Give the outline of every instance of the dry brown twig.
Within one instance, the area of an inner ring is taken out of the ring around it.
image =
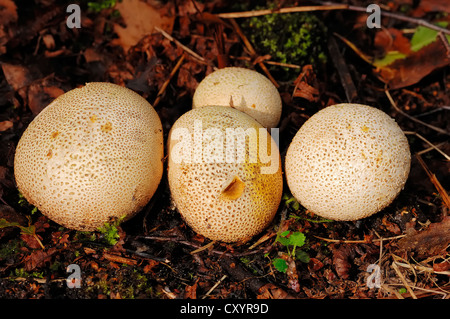
[[[230,21],[233,27],[241,39],[248,50],[252,57],[252,58],[256,58],[257,54],[252,45],[240,28],[239,26],[234,19],[231,18]],[[274,85],[278,88],[280,86],[270,73],[264,63],[260,61],[258,64],[264,72]]]
[[[323,4],[322,5],[312,6],[303,6],[283,8],[273,9],[268,9],[249,11],[239,12],[223,13],[217,14],[218,17],[226,19],[237,18],[245,18],[265,15],[277,13],[281,14],[286,13],[320,11],[347,10],[367,13],[367,8],[365,7],[322,1],[317,1]],[[450,30],[433,24],[425,20],[414,18],[391,12],[380,10],[381,16],[392,18],[397,20],[404,21],[423,26],[446,34],[450,34]]]
[[[382,238],[378,238],[370,240],[347,240],[331,239],[318,236],[315,235],[313,236],[319,239],[328,242],[338,243],[353,244],[366,243],[381,242],[385,241],[398,239],[407,236],[405,235],[401,235],[390,237]]]
[[[162,96],[170,82],[174,75],[178,70],[181,66],[185,58],[185,54],[183,51],[183,53],[173,69],[172,70],[169,76],[169,77],[164,83],[159,91],[155,100],[152,105],[154,107],[158,104],[162,97]]]
[[[186,46],[162,29],[156,26],[154,28],[165,37],[169,40],[173,42],[178,46],[180,47],[189,54],[200,62],[204,64],[208,64],[208,63],[205,59],[195,52]]]
[[[336,4],[332,5],[325,6],[327,5],[313,6],[305,6],[291,7],[275,9],[268,9],[248,11],[241,12],[221,13],[217,14],[218,17],[227,19],[238,18],[244,18],[253,17],[271,14],[278,13],[289,13],[302,12],[319,11],[338,10],[347,9],[349,5]]]
[[[450,135],[450,133],[445,130],[435,126],[422,121],[414,117],[413,117],[406,113],[398,107],[391,95],[389,91],[386,88],[385,93],[391,104],[396,111],[406,117],[412,121],[413,121],[429,128],[438,132],[442,134],[449,135]]]
[[[447,193],[445,189],[436,177],[434,173],[432,173],[426,164],[423,160],[420,155],[416,154],[416,157],[428,176],[430,180],[433,184],[441,197],[444,204],[450,209],[450,198]]]

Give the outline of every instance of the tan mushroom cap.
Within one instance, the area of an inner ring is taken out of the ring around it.
[[[168,177],[171,194],[179,212],[194,231],[213,240],[228,242],[246,241],[266,228],[274,218],[281,199],[283,183],[279,151],[273,139],[262,126],[248,115],[232,108],[220,106],[209,106],[191,110],[180,117],[174,124],[169,134],[168,147],[169,156]],[[254,150],[260,150],[262,143],[267,143],[268,160],[259,156],[255,159],[248,155]],[[235,133],[232,147],[226,141],[227,128],[229,133]],[[187,155],[177,155],[185,146],[192,152]],[[257,132],[253,139],[239,132]],[[239,159],[240,150],[244,150],[246,156]],[[232,152],[236,156],[226,159],[226,154],[231,156]],[[198,139],[199,132],[203,132],[202,139]],[[269,169],[265,172],[262,168]]]
[[[285,167],[287,183],[294,197],[306,208],[317,215],[334,220],[356,220],[370,216],[389,205],[403,188],[410,170],[410,153],[407,139],[395,120],[383,112],[373,107],[357,104],[338,104],[326,108],[318,112],[305,122],[293,139],[286,154]]]
[[[126,88],[110,83],[88,83],[83,87],[72,90],[60,96],[45,108],[27,127],[17,146],[14,164],[15,178],[19,189],[28,201],[53,221],[71,229],[91,231],[96,229],[112,219],[132,216],[148,203],[155,192],[161,179],[163,171],[163,138],[161,122],[157,113],[147,101],[136,93]]]
[[[253,70],[237,67],[228,67],[214,71],[203,79],[198,86],[193,97],[193,108],[211,105],[231,106],[249,115],[258,121],[262,125],[267,128],[273,128],[277,126],[280,120],[282,109],[282,103],[280,95],[277,89],[267,77]]]

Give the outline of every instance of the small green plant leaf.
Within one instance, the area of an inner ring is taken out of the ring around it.
[[[107,244],[111,246],[113,246],[118,242],[120,238],[119,229],[118,227],[123,220],[124,220],[125,216],[111,223],[106,222],[105,224],[97,229],[101,234],[102,240]]]
[[[299,260],[304,263],[309,263],[311,258],[309,256],[306,252],[302,250],[298,250],[295,255],[296,259]]]
[[[298,201],[292,196],[290,196],[286,194],[283,195],[283,199],[284,201],[286,206],[291,208],[296,211],[297,211],[300,209],[300,205]]]
[[[286,273],[288,266],[286,260],[285,260],[281,258],[277,258],[273,259],[272,263],[274,266],[279,272]]]
[[[1,218],[0,221],[0,228],[11,227],[13,226],[20,227],[20,224],[16,222],[10,222],[3,218]]]
[[[300,232],[294,232],[289,236],[290,244],[293,245],[295,247],[300,247],[304,245],[305,243],[305,238],[306,238],[304,234]]]
[[[290,231],[285,231],[281,233],[278,233],[276,238],[275,242],[279,242],[280,243],[284,246],[288,246],[290,242],[289,238],[285,237],[288,235],[289,235]]]
[[[296,256],[295,251],[297,247],[299,247],[303,246],[305,242],[305,236],[303,233],[299,232],[295,232],[291,234],[289,238],[290,242],[290,246],[291,244],[293,247],[292,251],[292,255]]]
[[[423,26],[419,26],[416,30],[410,42],[411,44],[411,49],[414,53],[418,51],[422,48],[430,44],[436,40],[438,35],[438,31]],[[448,22],[444,21],[443,22],[439,22],[435,24],[443,28],[447,27],[448,23]],[[450,36],[446,35],[448,41],[449,39],[450,42]]]

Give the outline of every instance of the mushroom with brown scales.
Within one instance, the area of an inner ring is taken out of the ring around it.
[[[79,230],[92,231],[113,219],[130,218],[146,205],[155,192],[162,177],[164,150],[162,124],[156,111],[142,96],[128,89],[112,83],[95,82],[67,92],[57,98],[50,104],[32,121],[23,134],[17,146],[14,163],[14,173],[18,188],[25,198],[45,215],[54,221],[68,228]]]
[[[283,184],[280,157],[277,145],[264,127],[248,115],[233,108],[222,106],[207,106],[191,110],[180,117],[174,124],[169,134],[168,145],[168,179],[172,197],[177,208],[189,226],[198,233],[210,239],[225,242],[245,242],[266,228],[274,218],[281,200]]]
[[[256,71],[239,67],[226,67],[215,71],[204,78],[199,84],[194,93],[192,106],[195,108],[206,106],[228,106],[239,110],[249,115],[258,121],[262,125],[267,128],[273,128],[277,126],[280,120],[282,109],[282,103],[280,95],[277,89],[270,80],[263,75]]]
[[[395,120],[379,109],[365,105],[344,103],[327,107],[316,113],[303,124],[293,139],[288,149],[285,160],[285,168],[287,183],[294,197],[308,210],[324,218],[347,221],[361,219],[376,213],[390,204],[403,188],[409,175],[411,157],[407,139]]]

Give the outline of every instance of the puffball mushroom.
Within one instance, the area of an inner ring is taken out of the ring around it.
[[[193,100],[193,108],[211,105],[230,106],[235,108],[249,115],[258,121],[262,125],[267,128],[272,128],[276,127],[280,120],[282,109],[282,103],[280,95],[277,89],[268,78],[256,71],[239,67],[226,67],[212,72],[201,81],[194,93]]]
[[[23,134],[17,146],[14,163],[15,178],[18,188],[29,203],[35,206],[45,215],[54,221],[68,228],[87,231],[93,231],[112,219],[129,218],[146,205],[155,192],[162,177],[163,169],[163,142],[162,125],[158,115],[151,105],[142,97],[129,89],[110,83],[93,82],[67,92],[57,98],[50,104],[32,121]]]
[[[168,180],[173,200],[178,210],[189,226],[198,233],[212,240],[227,242],[244,242],[265,229],[275,216],[281,199],[283,183],[279,150],[274,140],[263,126],[246,114],[233,108],[221,106],[208,106],[191,110],[180,117],[174,124],[169,134],[168,147]]]
[[[293,196],[308,210],[322,217],[337,220],[356,220],[370,216],[389,205],[402,189],[408,177],[411,158],[407,139],[395,120],[379,109],[365,105],[344,103],[326,107],[307,120],[295,135],[288,149],[285,160],[286,179]]]

